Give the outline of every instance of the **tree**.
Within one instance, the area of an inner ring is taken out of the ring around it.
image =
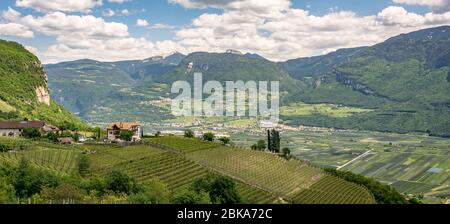
[[[96,139],[100,139],[101,137],[101,130],[103,130],[99,127],[95,127],[94,130],[95,135]]]
[[[13,173],[11,183],[14,188],[16,192],[16,196],[20,198],[27,198],[32,196],[41,192],[44,187],[54,187],[58,186],[58,178],[54,175],[48,172],[40,170],[36,170],[29,165],[27,159],[23,158],[19,162],[19,164]]]
[[[227,137],[222,137],[218,139],[220,140],[218,141],[220,141],[225,145],[229,144],[231,141],[231,139]]]
[[[268,140],[269,138],[268,147],[269,151],[273,152],[274,153],[280,153],[280,133],[274,129],[270,131],[268,131]]]
[[[282,152],[284,157],[288,160],[291,158],[291,150],[288,148],[283,148]]]
[[[211,142],[215,140],[215,135],[212,133],[205,133],[203,136],[203,140],[206,141],[207,141]]]
[[[206,192],[208,193],[212,203],[217,204],[236,204],[241,203],[241,197],[237,191],[235,183],[230,178],[220,175],[210,174],[205,177],[199,179],[194,182],[191,188],[197,192],[197,193]]]
[[[120,139],[124,140],[125,141],[131,141],[134,135],[135,134],[131,131],[121,131],[120,134]]]
[[[189,138],[193,138],[194,136],[194,132],[191,130],[186,130],[184,133],[184,137]]]
[[[198,192],[191,188],[193,187],[186,187],[178,191],[177,189],[177,191],[173,197],[170,203],[177,204],[191,205],[198,204],[211,204],[211,200],[209,196],[209,193],[204,191]]]
[[[32,138],[39,138],[41,137],[41,133],[39,129],[37,128],[24,128],[22,132],[22,135],[23,137],[31,139]]]
[[[76,132],[73,136],[73,140],[77,142],[80,140],[80,135],[77,133]]]
[[[155,137],[160,137],[162,133],[160,132],[162,131],[157,131],[155,135]]]
[[[70,201],[79,201],[82,199],[82,195],[81,190],[77,187],[73,185],[65,183],[53,188],[44,188],[41,193],[43,199],[45,199],[48,201],[55,201],[58,203],[60,203],[67,200]]]
[[[265,150],[267,146],[265,141],[263,140],[259,140],[257,143],[257,150],[262,151],[264,151]]]
[[[167,186],[159,180],[158,179],[154,179],[147,183],[146,181],[145,187],[138,192],[134,194],[132,194],[129,198],[130,203],[135,204],[165,204],[169,203],[170,198],[170,194]]]
[[[78,168],[78,173],[81,175],[79,176],[85,177],[89,174],[90,168],[90,161],[88,157],[89,156],[83,155],[79,158],[77,166]]]
[[[47,139],[48,139],[53,142],[58,142],[58,135],[56,133],[52,132],[51,132],[47,134]]]
[[[109,172],[105,180],[106,184],[106,189],[112,192],[117,194],[124,193],[126,194],[135,193],[138,191],[137,186],[135,181],[126,174],[116,170]]]

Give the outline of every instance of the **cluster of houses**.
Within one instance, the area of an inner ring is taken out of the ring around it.
[[[18,137],[22,136],[24,129],[31,128],[35,128],[41,131],[42,134],[48,134],[52,132],[55,133],[59,133],[60,129],[58,127],[51,125],[43,123],[45,122],[39,121],[3,121],[5,122],[0,122],[0,136],[5,137]]]
[[[25,129],[31,128],[38,129],[42,135],[47,135],[51,133],[59,134],[61,130],[57,127],[53,125],[40,121],[2,121],[0,124],[0,137],[18,137],[22,136]],[[110,124],[106,126],[107,134],[107,141],[121,141],[120,136],[123,131],[128,131],[133,133],[131,141],[136,142],[141,141],[142,137],[142,126],[140,122],[115,122]],[[73,143],[73,139],[69,138],[61,138],[58,140],[62,143],[69,144]]]

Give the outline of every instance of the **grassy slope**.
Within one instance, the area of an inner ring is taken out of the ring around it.
[[[62,124],[66,122],[74,124],[81,128],[85,128],[87,126],[76,117],[53,101],[51,101],[50,106],[37,102],[36,88],[41,87],[47,88],[46,75],[38,58],[28,51],[21,45],[16,43],[0,40],[0,103],[0,120],[16,120],[25,118],[42,120],[57,125]]]
[[[11,42],[0,40],[0,120],[21,119],[25,118],[32,119],[39,119],[57,125],[65,123],[72,123],[81,128],[85,128],[87,126],[76,117],[53,101],[50,106],[37,102],[36,88],[41,87],[47,88],[46,74],[40,65],[39,59],[19,44]]]

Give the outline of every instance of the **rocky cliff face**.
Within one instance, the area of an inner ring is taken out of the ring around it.
[[[50,106],[50,95],[47,87],[45,87],[41,86],[41,87],[36,88],[37,101],[40,103],[42,103],[48,106]]]

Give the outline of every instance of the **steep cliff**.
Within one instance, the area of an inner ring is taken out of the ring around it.
[[[57,125],[70,125],[82,128],[88,127],[81,120],[50,99],[48,87],[48,77],[41,64],[38,58],[18,43],[0,40],[0,120],[9,120],[30,119],[42,120]]]

